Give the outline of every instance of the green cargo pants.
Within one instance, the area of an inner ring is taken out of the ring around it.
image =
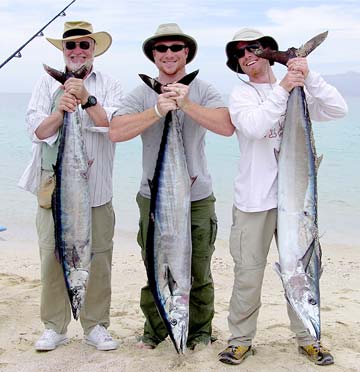
[[[189,332],[187,346],[191,347],[199,342],[207,344],[211,341],[212,325],[212,321],[214,314],[214,286],[211,271],[211,258],[215,248],[214,244],[217,232],[217,218],[215,212],[215,197],[212,195],[202,200],[191,202],[192,260],[191,270],[192,278],[192,285],[190,293],[189,318]],[[141,294],[140,305],[146,319],[144,329],[143,342],[155,346],[165,339],[168,334],[167,330],[157,310],[152,294],[148,285],[142,287]],[[142,251],[142,257],[145,263],[146,249],[146,242],[150,205],[150,199],[144,197],[138,194],[136,199],[139,207],[140,214],[138,238],[137,239]]]

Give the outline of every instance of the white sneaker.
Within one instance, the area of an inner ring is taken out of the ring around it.
[[[108,332],[106,328],[100,325],[96,325],[91,331],[89,335],[85,335],[85,343],[91,345],[95,347],[99,350],[104,351],[110,350],[114,350],[118,348],[118,344],[111,336]]]
[[[45,329],[45,330],[42,335],[35,344],[35,349],[39,351],[48,351],[53,350],[59,345],[67,343],[68,340],[65,334],[59,334],[53,330],[51,329]]]

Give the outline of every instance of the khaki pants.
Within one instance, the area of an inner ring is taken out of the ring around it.
[[[267,261],[267,257],[272,239],[276,231],[277,215],[277,210],[273,209],[268,211],[247,213],[239,210],[233,206],[233,223],[231,228],[230,241],[230,252],[234,261],[234,283],[229,310],[228,323],[231,335],[228,341],[229,345],[233,345],[237,346],[241,345],[250,346],[256,333],[257,320],[261,303],[261,292],[265,268]],[[313,343],[313,339],[305,328],[288,303],[287,308],[290,321],[290,328],[295,333],[298,344],[302,346]]]
[[[108,327],[110,323],[111,279],[111,271],[115,218],[111,201],[103,206],[92,208],[92,258],[88,286],[85,301],[80,313],[80,321],[86,335],[92,328],[98,324]],[[58,333],[65,334],[71,319],[71,311],[62,268],[54,253],[54,228],[52,210],[38,207],[36,222],[39,242],[41,266],[41,280],[42,286],[40,312],[42,321],[47,329],[52,329]]]

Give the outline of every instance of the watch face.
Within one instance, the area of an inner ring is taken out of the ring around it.
[[[89,96],[88,99],[88,103],[92,106],[96,105],[97,104],[97,100],[96,97],[92,96]]]

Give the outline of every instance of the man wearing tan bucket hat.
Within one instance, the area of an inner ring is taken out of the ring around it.
[[[137,199],[140,213],[140,228],[138,236],[138,242],[142,249],[142,256],[145,260],[145,252],[150,202],[150,192],[148,180],[153,178],[156,163],[164,126],[164,118],[169,111],[175,110],[183,125],[182,133],[189,175],[196,179],[191,188],[192,275],[193,281],[190,294],[190,314],[187,346],[193,349],[198,343],[209,344],[212,340],[212,320],[214,313],[214,287],[211,272],[211,259],[214,249],[217,227],[217,221],[215,211],[215,198],[213,194],[211,180],[207,167],[204,149],[205,145],[205,134],[208,129],[222,135],[229,136],[233,134],[234,129],[230,121],[229,115],[219,93],[208,83],[196,78],[188,86],[177,82],[186,75],[185,65],[192,61],[196,54],[197,44],[194,38],[184,33],[176,23],[161,24],[153,35],[143,42],[143,51],[147,58],[157,66],[159,72],[158,79],[165,91],[159,95],[143,83],[126,97],[110,123],[110,138],[115,141],[124,141],[141,134],[143,145],[143,175]],[[138,346],[145,348],[154,348],[167,337],[167,331],[158,313],[148,285],[142,288],[140,304],[146,319],[143,336]]]
[[[323,121],[343,117],[347,110],[346,103],[336,89],[325,82],[317,73],[309,71],[306,58],[294,58],[289,60],[287,72],[281,81],[276,79],[268,60],[256,56],[254,50],[268,47],[273,50],[278,50],[278,44],[273,37],[263,35],[260,31],[250,28],[243,28],[236,33],[233,40],[226,44],[227,65],[243,82],[234,88],[229,99],[229,110],[239,143],[240,153],[240,161],[235,183],[235,193],[233,211],[233,221],[230,237],[230,252],[234,261],[234,284],[229,309],[228,323],[231,334],[227,348],[219,354],[219,361],[229,364],[239,364],[248,356],[253,354],[252,343],[256,333],[256,325],[261,303],[261,290],[268,252],[276,229],[277,211],[277,161],[274,155],[274,150],[279,150],[289,93],[296,86],[305,86],[310,116],[313,120]],[[314,344],[313,339],[297,317],[292,308],[288,305],[291,330],[295,333],[300,352],[319,365],[333,364],[333,358],[329,351],[319,343]],[[244,81],[240,75],[247,75],[249,81]]]
[[[115,218],[112,206],[112,177],[115,146],[108,138],[109,120],[120,104],[122,96],[122,88],[119,82],[93,68],[93,60],[107,51],[113,40],[108,32],[94,32],[91,24],[84,21],[73,21],[64,23],[64,31],[61,39],[46,38],[47,40],[62,52],[67,70],[74,71],[85,65],[87,66],[87,74],[83,79],[69,78],[62,87],[56,80],[46,74],[40,79],[33,92],[26,115],[27,128],[33,142],[33,158],[19,183],[24,189],[38,195],[39,203],[36,221],[40,251],[41,265],[41,281],[42,285],[40,314],[46,330],[35,344],[35,349],[41,351],[53,350],[59,345],[67,342],[66,331],[71,319],[69,302],[61,267],[54,254],[54,229],[50,199],[51,192],[47,192],[43,186],[53,175],[53,166],[56,162],[57,152],[64,112],[73,112],[77,105],[81,105],[80,114],[85,144],[89,159],[93,160],[89,174],[90,201],[92,208],[92,262],[85,302],[80,313],[80,319],[84,332],[85,342],[101,350],[117,349],[117,343],[107,331],[110,321],[109,317],[111,297],[111,269]]]

